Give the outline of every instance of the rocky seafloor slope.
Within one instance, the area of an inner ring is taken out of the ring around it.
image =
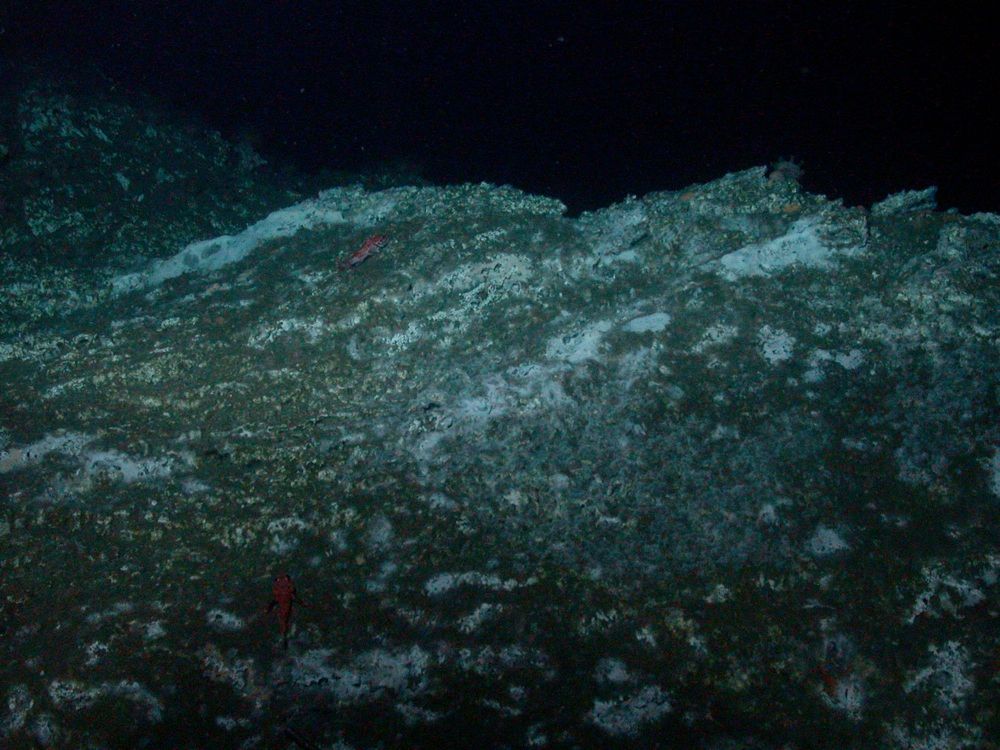
[[[936,211],[933,190],[898,194],[869,210],[846,208],[756,168],[569,219],[559,202],[488,184],[367,191],[349,185],[306,196],[263,176],[249,154],[110,106],[33,89],[24,95],[2,175],[0,254],[0,595],[0,735],[5,747],[339,748],[416,747],[991,748],[1000,734],[997,577],[1000,573],[1000,217]],[[273,574],[288,570],[308,608],[295,609],[287,650],[267,605]],[[346,269],[342,261],[376,233],[389,240],[362,264]]]

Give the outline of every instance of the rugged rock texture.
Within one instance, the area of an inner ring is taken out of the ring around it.
[[[22,146],[6,161],[0,349],[0,566],[4,612],[0,735],[9,747],[244,747],[591,746],[988,748],[1000,732],[997,579],[1000,574],[1000,392],[998,388],[1000,217],[936,212],[932,190],[896,195],[867,212],[803,193],[793,181],[754,168],[679,192],[654,194],[574,219],[556,201],[490,185],[365,190],[340,186],[308,199],[271,181],[255,193],[255,159],[232,164],[242,203],[181,181],[184,210],[166,217],[147,203],[176,156],[224,165],[214,140],[143,122],[134,112],[33,93],[22,110],[22,138],[49,136],[55,161],[67,150],[90,169],[32,186],[15,179],[30,157]],[[266,606],[273,574],[288,570],[309,609],[296,608],[287,652]],[[143,172],[130,157],[130,131],[177,149],[150,150]],[[373,234],[388,234],[388,244],[353,269],[341,264]],[[55,233],[79,251],[55,257],[40,251]],[[83,200],[106,185],[99,211]],[[153,180],[141,192],[130,169]]]

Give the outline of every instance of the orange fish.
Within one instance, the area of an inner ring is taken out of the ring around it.
[[[376,234],[367,238],[359,249],[339,265],[342,270],[352,268],[365,261],[367,258],[380,249],[388,242],[389,236],[382,234]]]
[[[308,608],[308,605],[301,601],[297,594],[296,588],[289,574],[281,574],[274,579],[272,590],[272,598],[265,611],[269,614],[276,606],[278,610],[279,630],[282,636],[284,649],[288,648],[288,636],[293,606],[295,604]]]

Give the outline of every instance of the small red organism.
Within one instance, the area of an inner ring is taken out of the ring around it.
[[[284,649],[288,648],[288,636],[293,605],[294,604],[309,608],[298,596],[294,583],[288,574],[281,574],[274,579],[272,591],[272,599],[264,612],[270,613],[276,606],[278,610],[279,630],[282,636]]]
[[[363,243],[359,249],[340,264],[342,270],[352,268],[362,263],[370,256],[381,248],[389,241],[389,236],[382,234],[376,234],[367,238]]]

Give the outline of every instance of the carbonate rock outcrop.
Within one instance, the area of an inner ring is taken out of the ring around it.
[[[997,578],[1000,573],[999,217],[937,211],[932,190],[899,193],[869,210],[844,206],[754,168],[570,218],[559,201],[489,184],[366,190],[349,184],[307,194],[276,184],[254,194],[255,161],[233,162],[242,201],[169,179],[174,150],[156,151],[140,177],[129,157],[128,132],[187,147],[215,166],[227,148],[114,107],[77,109],[70,99],[43,99],[24,120],[28,137],[49,131],[95,171],[27,186],[2,236],[4,316],[0,328],[0,567],[4,612],[0,736],[9,747],[217,746],[375,747],[460,745],[538,747],[679,744],[703,748],[987,747],[998,734]],[[265,614],[272,575],[288,571],[309,608],[295,609],[288,651]],[[375,233],[389,241],[356,268],[340,264]],[[166,181],[185,203],[169,221],[145,202],[166,199]],[[76,249],[58,258],[32,253],[57,234]],[[109,188],[99,212],[82,200],[98,183]],[[0,170],[24,168],[14,156]]]

